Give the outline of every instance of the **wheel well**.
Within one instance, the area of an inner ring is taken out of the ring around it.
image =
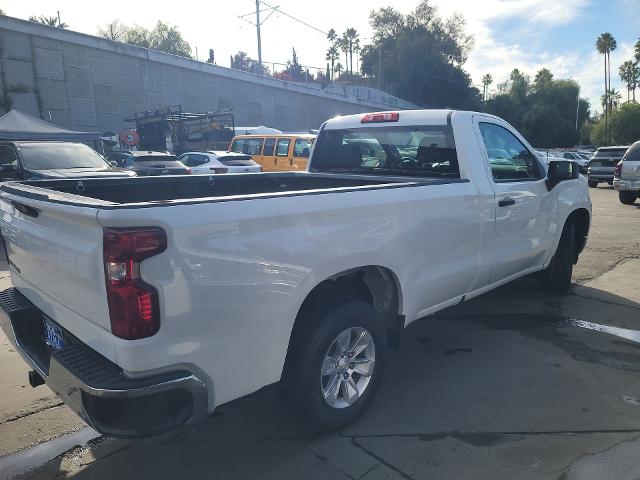
[[[590,216],[588,210],[581,208],[580,209],[574,210],[567,218],[565,225],[570,223],[574,225],[575,229],[575,251],[576,255],[574,261],[576,263],[579,255],[585,247],[587,239],[590,223]]]
[[[295,338],[299,332],[305,328],[309,322],[314,320],[315,316],[310,313],[328,309],[353,300],[360,300],[370,304],[379,312],[384,324],[390,346],[396,346],[404,326],[404,317],[399,316],[401,297],[399,285],[396,276],[387,268],[379,266],[364,266],[345,271],[332,276],[319,284],[308,294],[300,308],[294,324],[291,339]]]

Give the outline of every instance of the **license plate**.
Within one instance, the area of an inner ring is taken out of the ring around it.
[[[45,334],[45,341],[52,349],[58,351],[65,347],[64,334],[62,328],[46,316],[43,316],[43,322]]]

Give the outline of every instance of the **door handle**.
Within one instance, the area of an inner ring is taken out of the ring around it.
[[[36,218],[38,217],[39,213],[38,209],[35,208],[31,206],[23,204],[19,202],[15,201],[12,200],[11,203],[14,207],[15,208],[22,213],[28,216]]]
[[[515,199],[508,197],[506,197],[498,201],[498,206],[500,207],[511,206],[515,204],[516,203]]]

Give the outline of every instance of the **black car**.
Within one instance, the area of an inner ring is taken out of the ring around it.
[[[133,172],[120,168],[116,168],[91,148],[81,143],[63,142],[17,141],[0,142],[0,181],[57,178],[116,177],[136,176]]]
[[[166,152],[140,151],[114,151],[107,154],[107,159],[119,167],[134,171],[138,176],[173,175],[179,175],[190,174],[191,170],[178,160],[176,156]]]

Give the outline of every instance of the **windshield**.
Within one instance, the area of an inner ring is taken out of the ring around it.
[[[594,158],[622,158],[627,150],[626,147],[622,149],[605,149],[596,151]]]
[[[99,169],[109,168],[110,166],[99,154],[89,147],[83,144],[70,144],[72,143],[61,144],[43,143],[45,144],[25,144],[20,147],[21,158],[24,168],[28,170],[71,169],[76,168]]]
[[[319,172],[334,172],[435,177],[442,176],[459,177],[458,162],[453,134],[450,126],[386,126],[382,127],[367,127],[351,129],[323,130],[319,135],[309,170]]]

